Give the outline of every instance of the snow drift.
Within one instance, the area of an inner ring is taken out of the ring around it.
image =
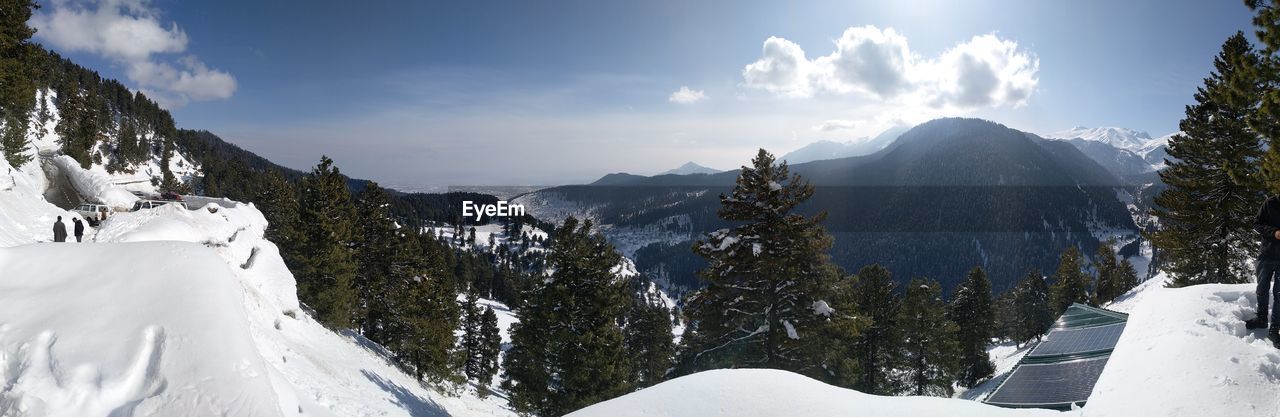
[[[752,417],[800,416],[813,417],[842,417],[854,415],[861,417],[898,416],[929,417],[1057,416],[1060,412],[1045,410],[1019,410],[1005,409],[965,400],[929,397],[890,397],[871,395],[836,387],[792,372],[764,369],[732,369],[707,371],[671,380],[616,399],[590,406],[567,415],[571,417],[650,417],[654,416],[689,417],[719,416]]]
[[[56,166],[59,173],[66,176],[79,194],[88,197],[91,201],[109,206],[118,209],[129,209],[138,198],[128,191],[115,185],[111,178],[97,171],[82,169],[77,161],[69,156],[61,155],[50,158],[50,162]]]
[[[255,348],[240,304],[226,302],[239,297],[240,289],[223,259],[200,245],[175,242],[152,242],[114,245],[47,244],[0,249],[0,357],[0,383],[6,387],[0,399],[0,416],[83,416],[171,414],[176,409],[187,415],[284,415],[270,382],[269,370]]]
[[[1280,354],[1265,338],[1265,330],[1247,331],[1242,320],[1254,317],[1256,298],[1253,284],[1234,285],[1201,285],[1176,289],[1163,288],[1147,294],[1133,309],[1125,332],[1121,337],[1084,410],[1084,416],[1280,416]]]

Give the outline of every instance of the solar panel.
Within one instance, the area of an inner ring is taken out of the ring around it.
[[[1107,356],[1066,362],[1043,364],[1021,364],[985,402],[995,405],[1017,407],[1060,407],[1074,403],[1086,402],[1108,359]]]
[[[1091,327],[1068,329],[1057,329],[1050,332],[1044,341],[1028,354],[1029,357],[1037,357],[1078,354],[1103,351],[1113,349],[1127,324],[1122,323]]]

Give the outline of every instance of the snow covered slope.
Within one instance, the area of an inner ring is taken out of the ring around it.
[[[1136,153],[1150,145],[1154,140],[1148,133],[1120,127],[1097,127],[1091,128],[1078,126],[1066,130],[1050,133],[1043,137],[1050,138],[1059,138],[1063,139],[1078,138],[1105,143],[1120,149],[1130,150]]]
[[[807,377],[785,371],[762,369],[732,369],[707,371],[675,379],[571,413],[567,417],[709,417],[713,416],[754,417],[799,416],[811,417],[836,416],[876,417],[880,416],[947,417],[1053,416],[1062,414],[1056,411],[1003,409],[968,400],[930,397],[889,397],[864,394],[857,391],[835,387]]]
[[[454,397],[424,386],[392,364],[384,349],[356,335],[335,333],[320,325],[299,307],[294,281],[273,244],[262,237],[268,223],[253,205],[233,204],[230,208],[212,204],[190,210],[172,206],[115,215],[89,234],[89,243],[45,243],[53,215],[71,215],[42,200],[40,170],[29,172],[0,167],[0,247],[0,416],[235,416],[513,416],[497,395],[482,400],[466,392]]]
[[[1130,315],[1128,324],[1095,387],[1089,402],[1084,409],[1083,416],[1278,416],[1280,410],[1280,353],[1266,340],[1264,331],[1247,331],[1242,320],[1253,317],[1256,300],[1252,283],[1235,285],[1201,285],[1176,289],[1164,288],[1141,297]]]

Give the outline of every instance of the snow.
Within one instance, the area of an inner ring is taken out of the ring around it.
[[[814,310],[815,314],[829,317],[836,312],[825,300],[818,300],[813,303],[811,308]]]
[[[393,365],[384,349],[350,332],[335,333],[316,322],[297,303],[295,282],[274,245],[262,236],[268,223],[254,206],[231,203],[186,210],[174,206],[117,214],[89,233],[89,243],[45,243],[53,215],[70,216],[43,200],[41,170],[27,168],[19,170],[0,165],[0,277],[0,412],[5,417],[174,415],[279,416],[512,416],[500,395],[481,400],[471,393],[443,394],[416,381]],[[504,330],[515,319],[504,306],[494,305]],[[86,191],[110,193],[112,189],[94,178]]]
[[[110,178],[103,174],[95,171],[83,169],[75,159],[65,155],[50,157],[48,161],[56,166],[60,174],[66,176],[76,191],[91,201],[106,205],[116,209],[123,210],[131,208],[138,198],[128,191],[115,185]]]
[[[1265,330],[1247,331],[1242,320],[1253,317],[1256,304],[1253,284],[1215,284],[1173,289],[1166,288],[1144,295],[1132,310],[1126,327],[1084,410],[1083,416],[1264,416],[1280,416],[1280,398],[1274,394],[1280,386],[1280,354],[1265,338]]]
[[[186,415],[281,415],[300,404],[284,404],[281,397],[296,397],[296,393],[275,391],[269,369],[254,346],[242,303],[229,302],[241,297],[241,291],[226,262],[214,252],[196,244],[168,242],[107,245],[47,244],[0,249],[0,362],[0,381],[6,388],[0,407],[13,415],[84,416],[171,414],[179,410]]]
[[[22,170],[12,168],[4,158],[0,158],[0,247],[6,247],[52,240],[52,226],[58,216],[63,217],[64,221],[70,224],[71,219],[79,216],[61,209],[43,199],[44,183],[43,173],[35,162],[26,165]],[[31,173],[26,172],[25,167],[36,167]]]
[[[929,397],[890,397],[870,395],[829,385],[810,378],[786,371],[763,369],[729,369],[707,371],[670,380],[642,390],[570,413],[568,417],[585,417],[724,416],[747,417],[803,416],[808,417],[843,416],[875,417],[879,416],[948,417],[1052,416],[1062,415],[1057,411],[1005,409],[965,400]]]
[[[1078,138],[1091,141],[1096,141],[1108,144],[1120,149],[1128,150],[1138,153],[1155,141],[1148,133],[1120,127],[1099,127],[1091,128],[1078,126],[1073,128],[1044,135],[1045,138],[1056,138],[1065,139]]]
[[[787,336],[791,339],[795,340],[799,340],[800,338],[793,325],[790,321],[784,320],[781,322],[784,326]]]

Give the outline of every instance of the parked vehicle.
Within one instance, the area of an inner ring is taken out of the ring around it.
[[[184,209],[188,209],[185,203],[180,201],[149,200],[138,200],[130,211],[138,211],[144,209],[150,209],[169,204],[176,204]]]
[[[112,210],[108,206],[99,204],[81,204],[73,209],[72,211],[82,216],[90,225],[95,227],[112,214]]]
[[[159,199],[169,201],[183,201],[183,197],[179,194],[175,192],[169,191],[162,194]]]

